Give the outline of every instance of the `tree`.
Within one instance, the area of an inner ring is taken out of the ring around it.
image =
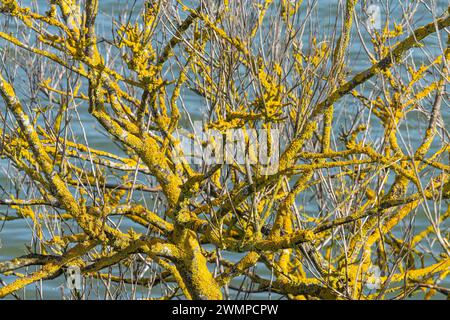
[[[450,247],[445,223],[450,214],[449,137],[444,124],[448,121],[449,41],[450,9],[433,4],[425,8],[429,21],[415,22],[416,13],[424,4],[413,2],[403,6],[404,16],[396,18],[388,2],[379,5],[386,12],[380,27],[357,0],[346,0],[329,6],[338,10],[328,30],[316,6],[298,1],[200,1],[197,6],[187,2],[154,0],[126,9],[109,23],[110,36],[101,31],[99,0],[51,0],[44,7],[21,5],[17,0],[2,0],[0,8],[4,24],[0,92],[3,100],[0,156],[15,170],[9,178],[10,190],[3,186],[0,204],[8,209],[1,217],[7,230],[11,220],[29,220],[32,242],[29,253],[0,263],[0,274],[14,278],[0,288],[0,297],[15,295],[28,285],[62,276],[69,267],[79,268],[86,286],[97,279],[110,298],[136,297],[137,287],[154,288],[161,298],[216,299],[271,292],[292,299],[359,299],[404,298],[423,292],[428,299],[437,294],[449,295],[449,289],[440,284],[450,272]],[[94,119],[114,150],[108,151],[89,142],[85,119]],[[196,127],[190,113],[193,94],[202,102],[203,123]],[[73,297],[88,298],[87,290],[72,290]],[[185,143],[196,145],[193,156],[183,147]],[[208,157],[198,158],[198,150],[209,149]],[[361,49],[356,63],[353,46]]]

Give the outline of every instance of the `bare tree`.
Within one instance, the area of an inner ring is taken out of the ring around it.
[[[0,297],[19,297],[26,287],[35,283],[40,298],[45,298],[44,281],[81,275],[83,281],[70,289],[71,298],[86,299],[94,296],[109,299],[161,298],[216,299],[278,296],[291,299],[404,299],[420,293],[425,298],[449,296],[450,249],[448,228],[450,188],[449,107],[448,103],[450,6],[444,1],[408,1],[384,0],[373,4],[355,0],[342,0],[325,5],[315,0],[171,1],[166,0],[128,1],[115,15],[106,14],[98,0],[68,0],[34,1],[1,0],[0,131],[0,164],[5,176],[0,185],[0,238],[18,220],[29,232],[28,254],[0,261]]]

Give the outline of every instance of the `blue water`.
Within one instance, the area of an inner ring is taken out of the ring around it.
[[[31,233],[33,226],[30,220],[0,222],[0,237],[2,246],[0,248],[0,260],[5,260],[19,255],[28,253],[26,245],[30,245]],[[74,112],[70,113],[74,136],[82,142],[85,135],[91,147],[120,154],[122,151],[113,144],[108,138],[104,136],[103,131],[88,113],[86,106],[79,106],[78,115]],[[111,18],[120,15],[124,20],[129,18],[121,12],[130,12],[131,10],[125,8],[133,8],[135,13],[139,11],[141,1],[127,1],[101,0],[100,5],[100,13],[97,28],[98,32],[108,38],[111,28]],[[337,1],[321,1],[309,1],[316,4],[317,10],[313,15],[313,21],[321,25],[321,34],[315,35],[320,39],[329,38],[334,27],[337,8]],[[19,295],[24,298],[33,298],[40,297],[57,299],[61,297],[61,289],[67,294],[67,289],[63,289],[65,282],[64,276],[44,283],[42,293],[37,290],[32,285]],[[184,91],[184,100],[192,119],[200,119],[204,113],[205,103],[199,96],[188,91]],[[358,40],[351,48],[351,74],[355,74],[369,66],[367,58]],[[411,120],[409,128],[401,127],[402,131],[410,133],[405,140],[407,145],[417,146],[422,141],[416,137],[422,137],[427,124],[423,121]],[[354,110],[350,99],[346,98],[336,105],[336,128]],[[9,177],[15,175],[14,171],[5,160],[0,160],[0,185],[6,190],[10,190],[11,185]],[[423,5],[419,5],[413,21],[414,25],[421,25],[430,21],[431,15]],[[400,3],[406,4],[411,2],[405,1],[392,1],[391,10],[392,21],[402,15]],[[25,80],[19,77],[15,80],[16,88],[19,95],[27,96],[28,87]],[[315,203],[305,199],[299,200],[299,205],[303,205],[307,212],[318,212]],[[419,214],[415,222],[416,231],[427,227],[428,223],[423,214]],[[410,53],[417,63],[429,61],[418,49]],[[436,45],[435,36],[430,36],[426,43],[433,45],[428,49],[430,54],[440,52]],[[442,113],[444,123],[450,123],[450,111],[448,105],[444,103]],[[370,133],[372,137],[379,137],[382,129],[374,121]],[[448,4],[448,0],[436,1],[440,13]],[[224,254],[224,256],[234,262],[239,260],[240,254]],[[258,265],[263,275],[270,276],[270,271]],[[0,276],[3,281],[10,282],[14,277]],[[0,206],[0,213],[6,213],[9,209],[4,206]],[[450,280],[446,279],[442,285],[449,286]],[[42,7],[43,1],[32,1],[34,5],[38,3]],[[308,43],[308,32],[305,32],[305,43]],[[95,298],[94,290],[87,297]],[[153,203],[149,196],[145,195],[147,201]],[[373,89],[369,84],[364,89],[369,90]],[[0,101],[0,109],[3,113],[4,107]],[[83,124],[84,128],[79,125],[78,116]],[[146,297],[146,291],[142,290],[141,295]],[[149,183],[142,177],[141,183]],[[241,282],[235,281],[234,285],[239,286]],[[253,297],[268,297],[255,294]],[[37,268],[32,267],[27,270],[29,272]],[[5,44],[0,40],[0,48]],[[136,14],[132,14],[131,20],[135,18]],[[411,115],[420,118],[420,114]],[[0,189],[0,197],[4,196]],[[141,296],[138,289],[137,297]],[[30,3],[30,1],[23,1],[23,3]],[[434,145],[434,149],[438,148],[438,145]],[[278,298],[276,294],[271,298]],[[352,37],[358,37],[354,33]],[[14,32],[15,28],[9,31]],[[4,62],[8,64],[8,59]],[[157,295],[157,290],[153,293]]]

